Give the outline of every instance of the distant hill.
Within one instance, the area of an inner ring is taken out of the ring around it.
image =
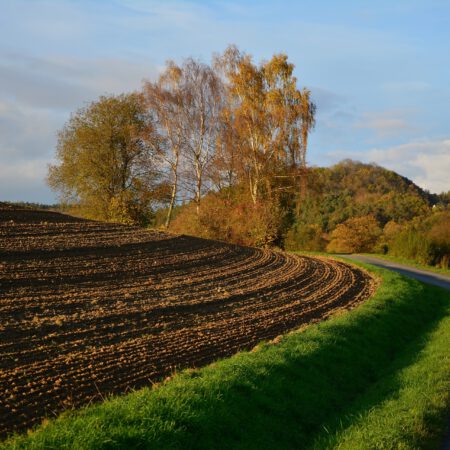
[[[435,208],[445,209],[449,202],[449,194],[432,194],[424,190],[405,177],[375,164],[367,164],[350,160],[345,160],[329,168],[311,168],[308,177],[308,188],[303,198],[298,204],[294,225],[288,233],[286,243],[288,248],[300,248],[314,250],[324,249],[326,245],[326,238],[337,226],[352,218],[358,217],[373,216],[381,229],[389,222],[394,222],[398,224],[406,224],[419,217],[428,218]]]
[[[351,217],[373,214],[381,225],[385,225],[388,221],[393,220],[399,222],[409,221],[414,217],[429,213],[432,206],[442,202],[441,197],[424,190],[405,177],[375,164],[367,164],[350,160],[345,160],[329,168],[314,168],[310,170],[307,193],[299,208],[298,221],[302,223],[313,223],[320,224],[325,231],[331,231],[335,226]]]

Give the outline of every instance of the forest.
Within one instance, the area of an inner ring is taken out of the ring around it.
[[[347,160],[329,168],[307,167],[308,134],[314,129],[316,108],[308,88],[298,86],[293,65],[285,54],[275,54],[270,60],[255,63],[251,56],[230,45],[222,54],[215,54],[210,65],[188,57],[180,65],[169,60],[157,81],[144,81],[141,91],[125,94],[103,96],[75,112],[58,134],[55,164],[49,167],[48,184],[57,192],[64,209],[81,216],[101,220],[164,228],[170,231],[252,246],[267,246],[290,250],[325,251],[334,253],[373,252],[405,257],[426,264],[448,267],[450,250],[450,228],[449,193],[430,194],[402,176],[378,166]]]

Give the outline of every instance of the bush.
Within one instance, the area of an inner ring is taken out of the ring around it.
[[[318,224],[299,224],[289,231],[286,236],[285,243],[286,250],[295,250],[318,251],[324,251],[327,243],[324,237],[324,233],[321,226]]]
[[[389,254],[415,260],[423,264],[436,265],[446,268],[448,267],[450,251],[450,211],[438,211],[428,218],[424,220],[415,220],[406,225],[403,230],[391,238],[389,245]]]
[[[409,259],[413,259],[423,264],[432,264],[432,258],[429,240],[413,226],[408,226],[404,231],[400,232],[394,240],[389,248],[389,253],[395,256],[404,257]]]
[[[367,216],[350,218],[343,223],[338,225],[331,234],[331,240],[327,247],[327,252],[340,253],[371,252],[381,234],[381,230],[376,219],[371,215]]]
[[[174,232],[188,234],[206,238],[226,241],[242,245],[257,246],[282,246],[282,241],[286,214],[279,206],[262,202],[255,205],[242,192],[210,193],[202,199],[200,210],[197,215],[196,207],[193,203],[183,207],[171,224],[170,230]]]

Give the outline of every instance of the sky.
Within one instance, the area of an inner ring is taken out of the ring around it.
[[[423,188],[435,193],[450,190],[450,2],[446,0],[311,1],[223,0],[211,1],[93,0],[0,0],[0,200],[54,203],[58,197],[44,184],[48,165],[54,162],[57,133],[76,110],[104,94],[117,94],[140,89],[143,79],[155,80],[169,58],[180,62],[189,55],[210,63],[213,52],[223,52],[230,43],[253,55],[255,63],[284,51],[294,65],[299,87],[310,87],[317,107],[317,124],[310,138],[307,159],[310,165],[328,166],[347,158],[379,164],[409,178]]]

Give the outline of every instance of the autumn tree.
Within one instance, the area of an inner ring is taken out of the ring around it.
[[[220,128],[213,160],[211,165],[213,169],[209,171],[209,177],[215,190],[220,191],[226,190],[229,198],[232,190],[239,181],[238,174],[239,161],[240,155],[238,147],[238,138],[236,130],[232,127],[233,121],[230,115],[231,111],[226,106],[222,111],[220,119]]]
[[[327,247],[327,252],[338,253],[345,253],[368,252],[372,250],[378,239],[381,234],[381,230],[376,219],[371,215],[366,216],[350,218],[343,223],[338,225],[331,234],[331,239]]]
[[[143,89],[145,102],[149,112],[155,119],[154,123],[161,139],[159,143],[158,154],[169,168],[171,189],[171,196],[166,221],[166,227],[169,225],[176,200],[177,193],[180,189],[190,194],[195,203],[198,215],[202,196],[207,189],[208,170],[214,158],[219,132],[221,128],[221,112],[223,108],[224,96],[223,83],[211,67],[189,57],[180,66],[172,61],[168,62],[165,70],[156,83],[146,82]]]
[[[163,164],[162,170],[166,173],[171,193],[164,227],[169,227],[179,188],[180,166],[182,156],[186,146],[187,138],[185,115],[185,101],[181,69],[169,60],[164,72],[160,76],[157,82],[145,81],[143,88],[143,99],[148,112],[153,118],[153,122],[157,131],[157,137],[156,154]],[[151,128],[150,133],[155,132]]]
[[[226,89],[226,102],[221,115],[221,130],[217,144],[214,163],[214,184],[220,188],[226,187],[230,197],[233,190],[241,195],[241,186],[247,186],[248,200],[266,221],[266,237],[261,236],[257,241],[269,244],[280,240],[292,207],[295,189],[299,187],[297,182],[305,165],[307,134],[314,124],[315,105],[310,100],[309,91],[298,89],[296,79],[293,74],[294,66],[284,54],[275,55],[269,60],[258,65],[254,64],[250,56],[241,52],[234,46],[230,46],[224,53],[214,58],[214,67],[224,80]]]
[[[158,179],[154,165],[152,125],[141,100],[139,94],[124,94],[117,96],[104,96],[75,112],[59,133],[56,152],[57,164],[49,166],[48,181],[49,186],[59,193],[62,201],[82,208],[85,215],[98,219],[120,221],[130,223],[143,223],[148,221],[149,208],[157,195]]]
[[[273,56],[271,60],[255,65],[249,55],[242,53],[234,46],[230,46],[223,54],[215,58],[215,66],[222,71],[227,81],[228,100],[227,105],[227,116],[230,123],[230,128],[235,134],[234,145],[228,148],[238,148],[240,166],[237,170],[241,178],[245,178],[253,203],[256,204],[260,198],[271,198],[274,190],[286,188],[286,183],[276,183],[282,178],[294,178],[299,175],[297,169],[306,165],[306,154],[307,136],[314,123],[315,105],[311,102],[309,91],[297,89],[297,80],[293,75],[294,65],[288,62],[287,55],[281,54]]]
[[[189,58],[179,67],[183,92],[184,105],[183,112],[186,134],[185,139],[186,179],[187,183],[186,188],[193,193],[197,213],[199,213],[201,199],[206,187],[207,172],[214,158],[219,132],[221,128],[220,123],[222,111],[224,104],[224,88],[221,80],[211,67],[193,59]]]

